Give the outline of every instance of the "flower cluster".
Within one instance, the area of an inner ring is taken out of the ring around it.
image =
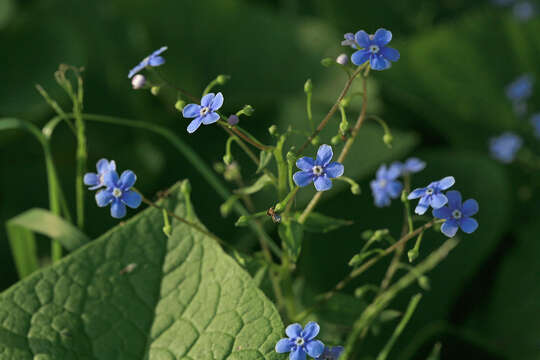
[[[349,46],[356,50],[358,50],[351,55],[351,62],[359,67],[368,61],[370,62],[370,67],[374,70],[384,70],[391,67],[391,62],[395,62],[399,60],[400,54],[398,50],[387,46],[392,39],[392,33],[385,29],[380,28],[372,35],[367,34],[364,30],[360,30],[356,34],[350,33],[346,33],[341,44],[344,46]]]
[[[343,351],[343,347],[339,346],[330,348],[325,346],[321,341],[315,339],[321,329],[316,322],[309,322],[304,328],[298,323],[292,324],[287,327],[285,331],[288,338],[284,338],[278,341],[275,347],[275,351],[279,353],[289,353],[289,360],[305,360],[308,355],[314,359],[321,360],[337,360]]]
[[[330,162],[333,156],[333,152],[331,146],[324,144],[319,147],[316,158],[314,159],[310,157],[303,157],[297,160],[296,165],[301,171],[296,172],[293,176],[293,180],[298,186],[303,187],[309,185],[312,181],[317,191],[325,191],[332,188],[332,183],[331,179],[339,177],[344,174],[344,166],[338,162]]]
[[[378,207],[382,207],[389,206],[392,199],[398,198],[403,188],[403,184],[397,179],[401,176],[403,176],[418,172],[424,169],[426,164],[422,161],[416,158],[410,158],[405,161],[405,163],[396,162],[392,163],[388,168],[386,164],[381,165],[377,171],[375,180],[371,181],[370,185],[373,193],[375,204]]]
[[[116,165],[114,160],[101,159],[96,163],[97,173],[87,173],[84,177],[84,183],[88,186],[90,190],[95,190],[100,189],[95,196],[96,201],[99,207],[104,207],[111,204],[111,208],[110,213],[113,218],[123,218],[126,214],[126,205],[134,209],[140,206],[142,199],[141,195],[130,188],[136,183],[136,175],[130,170],[123,171],[120,178],[116,171]]]

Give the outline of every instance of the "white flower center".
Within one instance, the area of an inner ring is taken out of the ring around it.
[[[209,107],[202,107],[200,111],[200,115],[203,116],[207,114],[210,110]]]
[[[104,184],[104,174],[101,174],[99,177],[99,184]]]
[[[114,197],[118,198],[122,196],[122,190],[118,188],[114,188],[113,192],[112,193]]]
[[[369,51],[376,54],[377,53],[378,53],[380,49],[379,46],[375,45],[371,45],[369,48]]]
[[[305,341],[302,337],[299,337],[295,340],[295,344],[298,346],[300,346],[304,345]]]
[[[432,195],[434,191],[432,188],[428,188],[426,191],[427,196],[428,195]]]
[[[378,186],[382,188],[386,187],[387,184],[387,180],[383,179],[382,179],[380,180],[379,180],[378,184],[380,185]]]
[[[319,176],[323,174],[323,168],[321,166],[317,165],[312,168],[313,174]]]
[[[462,215],[461,211],[456,209],[452,213],[453,218],[456,219],[456,220],[461,218],[462,216]]]

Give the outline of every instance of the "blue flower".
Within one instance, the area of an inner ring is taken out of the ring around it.
[[[338,359],[341,355],[344,349],[342,346],[338,346],[334,347],[325,347],[325,348],[322,354],[317,358],[315,359],[320,360],[338,360]]]
[[[110,171],[116,171],[116,165],[114,160],[109,161],[106,159],[101,159],[96,163],[97,173],[85,173],[83,180],[85,185],[90,186],[88,190],[95,190],[101,187],[105,186],[104,179],[105,174]]]
[[[392,40],[392,34],[390,31],[383,29],[378,29],[374,35],[369,35],[363,30],[357,32],[355,36],[355,40],[360,49],[351,55],[351,60],[355,65],[360,66],[369,60],[371,68],[375,70],[383,70],[388,69],[391,65],[390,61],[396,61],[400,59],[400,54],[396,49],[385,46]]]
[[[275,351],[279,353],[285,353],[290,352],[289,359],[292,360],[306,360],[306,354],[313,358],[317,358],[324,352],[324,344],[320,341],[315,339],[321,329],[316,322],[309,322],[303,330],[301,325],[296,323],[288,326],[285,331],[288,338],[284,338],[278,341],[275,347]]]
[[[354,49],[358,49],[358,48],[355,41],[355,35],[352,33],[348,33],[344,34],[344,39],[341,43],[342,46],[349,46]]]
[[[165,45],[159,49],[155,51],[147,57],[141,61],[138,65],[131,69],[127,77],[130,78],[148,66],[155,67],[159,66],[165,63],[165,59],[159,55],[168,49]]]
[[[535,14],[535,9],[533,5],[528,1],[523,1],[525,2],[521,2],[514,5],[512,10],[513,10],[514,17],[520,21],[527,21],[531,19]]]
[[[532,116],[530,121],[531,121],[532,126],[534,127],[535,132],[535,136],[540,138],[540,113],[537,113]]]
[[[521,102],[527,99],[532,95],[533,79],[532,75],[526,74],[519,77],[511,83],[506,87],[506,95],[512,102],[517,103]]]
[[[319,147],[316,158],[315,160],[309,157],[303,157],[297,160],[296,166],[303,171],[296,172],[293,176],[293,180],[298,186],[303,187],[308,185],[313,181],[317,191],[325,191],[332,188],[332,178],[336,178],[342,175],[344,171],[344,166],[338,162],[330,162],[333,156],[333,152],[331,146],[324,144]]]
[[[401,182],[397,181],[397,178],[401,175],[402,165],[398,163],[394,163],[388,169],[385,164],[381,165],[377,171],[375,180],[372,180],[370,184],[374,198],[375,204],[378,207],[389,206],[391,201],[399,196],[402,190],[403,186]]]
[[[217,122],[220,117],[216,112],[222,105],[225,99],[220,91],[217,95],[210,93],[204,96],[201,100],[201,105],[195,104],[189,104],[184,107],[183,112],[183,116],[186,118],[196,118],[191,121],[187,128],[188,133],[192,133],[198,129],[201,123],[207,125]]]
[[[417,158],[410,158],[405,161],[405,163],[401,164],[401,174],[404,175],[415,173],[419,172],[425,168],[426,164],[426,163]]]
[[[430,206],[435,209],[441,208],[443,206],[448,202],[448,198],[441,192],[447,189],[454,185],[455,181],[454,177],[449,176],[438,181],[430,183],[426,188],[419,188],[412,191],[408,196],[409,200],[420,198],[419,202],[415,209],[415,214],[423,215],[427,211]]]
[[[501,135],[490,139],[490,151],[492,156],[496,159],[504,163],[511,163],[514,159],[516,154],[521,147],[523,143],[522,139],[517,135],[510,132],[506,132]]]
[[[130,189],[136,181],[136,175],[130,170],[126,170],[121,174],[120,179],[116,171],[109,171],[104,176],[104,184],[106,185],[106,189],[98,191],[95,196],[98,207],[104,207],[111,203],[111,216],[114,218],[123,218],[126,214],[126,205],[134,209],[138,207],[141,204],[142,198],[140,194]]]
[[[449,237],[454,237],[459,227],[462,231],[469,234],[475,231],[478,227],[478,222],[474,219],[470,217],[478,212],[479,208],[478,202],[473,199],[468,199],[462,205],[462,198],[459,191],[450,191],[446,194],[448,198],[448,205],[440,208],[433,210],[433,216],[439,219],[444,219],[446,220],[442,225],[441,229],[442,233]]]

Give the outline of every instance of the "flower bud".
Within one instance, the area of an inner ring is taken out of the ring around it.
[[[340,123],[339,128],[340,131],[343,135],[348,130],[349,126],[349,125],[348,121],[344,120],[343,119]]]
[[[180,99],[178,100],[177,100],[175,104],[175,108],[180,112],[182,112],[184,107],[186,104],[186,102]]]
[[[307,93],[311,93],[313,88],[312,82],[311,79],[309,79],[305,82],[304,87],[304,92]]]
[[[229,125],[234,126],[238,124],[239,122],[239,118],[238,116],[233,114],[228,117],[227,121]]]
[[[311,143],[313,146],[317,146],[319,144],[320,140],[318,136],[314,137],[311,141]]]
[[[383,141],[387,146],[391,147],[393,139],[393,136],[389,133],[385,133],[383,137]]]
[[[132,84],[133,89],[138,90],[138,89],[142,89],[145,85],[146,83],[146,79],[143,74],[138,74],[133,77],[131,82]]]
[[[359,185],[357,184],[353,185],[352,185],[350,189],[353,195],[360,195],[361,193],[361,189]]]
[[[347,107],[350,103],[351,99],[350,97],[346,97],[344,98],[340,101],[340,105],[343,107]]]
[[[250,105],[245,105],[243,109],[242,108],[242,113],[247,116],[251,116],[254,113],[255,109]]]
[[[407,252],[409,262],[414,262],[417,257],[418,257],[419,253],[417,249],[415,248],[412,249]]]
[[[223,161],[226,165],[230,165],[232,163],[233,159],[232,155],[228,154],[225,154],[223,157]]]
[[[332,136],[331,143],[331,144],[335,146],[339,144],[341,141],[341,136],[337,135],[333,137]]]
[[[275,135],[277,132],[277,126],[275,125],[270,126],[268,129],[268,133],[269,131],[270,135]]]
[[[216,79],[216,83],[220,85],[224,85],[230,78],[230,76],[221,74]]]
[[[181,185],[181,192],[184,194],[189,195],[191,192],[191,186],[190,181],[186,179],[186,180],[183,181]]]
[[[295,152],[289,151],[288,151],[286,155],[287,162],[291,163],[295,163],[296,161],[296,157],[294,153]]]
[[[279,212],[283,210],[283,205],[282,207],[281,203],[279,203],[274,206],[274,211],[275,211]]]
[[[152,95],[156,96],[158,95],[160,91],[160,87],[158,86],[152,86],[151,89],[151,93]]]
[[[340,64],[341,65],[345,65],[347,64],[349,60],[347,55],[343,53],[336,58],[336,63]]]
[[[329,67],[335,64],[335,60],[333,58],[327,57],[328,58],[324,58],[321,60],[321,64],[326,67]]]
[[[222,173],[226,170],[224,164],[220,162],[216,162],[215,164],[214,162],[214,169],[216,172],[221,174]]]

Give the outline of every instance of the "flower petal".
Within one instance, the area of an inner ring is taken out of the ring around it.
[[[324,349],[324,345],[321,341],[317,340],[311,340],[305,344],[305,348],[308,355],[314,358],[317,358],[323,353]]]
[[[212,124],[218,121],[220,118],[219,114],[218,114],[214,112],[211,112],[202,117],[202,123],[206,125]]]
[[[317,191],[324,191],[328,190],[332,188],[332,181],[325,175],[321,176],[317,176],[314,180],[314,184]]]
[[[389,166],[388,171],[386,176],[388,180],[394,180],[398,178],[401,175],[403,166],[402,164],[398,162],[394,162]]]
[[[387,60],[381,55],[376,55],[372,54],[370,57],[370,65],[373,70],[381,71],[387,69],[391,66],[390,62]]]
[[[112,194],[112,191],[106,190],[101,190],[96,193],[95,198],[96,202],[99,207],[103,207],[107,206],[110,202],[112,202],[114,198]]]
[[[332,162],[325,167],[325,171],[326,175],[330,178],[335,178],[340,176],[343,175],[344,171],[344,167],[341,163],[337,162]]]
[[[384,28],[379,28],[375,33],[373,38],[373,42],[380,46],[383,46],[389,43],[392,39],[392,33]]]
[[[134,172],[130,170],[125,170],[121,175],[119,180],[119,184],[122,189],[122,190],[126,190],[132,187],[135,183],[137,178]]]
[[[326,144],[322,144],[319,148],[317,154],[317,156],[315,162],[316,165],[325,166],[329,163],[333,156],[333,152],[331,146],[330,146]]]
[[[306,353],[303,348],[304,347],[296,347],[290,354],[289,359],[292,360],[306,360]]]
[[[142,201],[142,196],[138,193],[132,190],[127,190],[129,191],[124,191],[122,195],[121,200],[123,203],[131,208],[135,209],[135,208],[139,207]]]
[[[165,59],[163,57],[159,56],[151,56],[149,60],[149,64],[150,66],[155,67],[159,66],[165,63]]]
[[[306,341],[311,340],[317,336],[320,330],[320,326],[315,322],[311,321],[305,326],[303,331],[302,331],[301,335]],[[310,355],[310,356],[315,357],[317,356]]]
[[[408,159],[407,159],[404,165],[404,170],[407,172],[411,173],[415,173],[420,171],[424,169],[426,165],[426,163],[421,160],[417,158],[410,158]]]
[[[117,186],[119,179],[118,175],[116,171],[109,171],[104,174],[104,184],[109,188],[113,188],[117,187]]]
[[[303,187],[309,185],[313,180],[314,176],[311,172],[303,171],[298,171],[293,175],[293,179],[296,184],[301,187]]]
[[[448,199],[448,204],[451,210],[457,209],[461,209],[462,198],[460,193],[461,192],[453,190],[455,191],[447,191],[446,195]]]
[[[400,57],[400,55],[399,51],[393,48],[389,47],[381,47],[380,50],[380,54],[382,54],[382,56],[388,60],[393,61],[398,61]]]
[[[364,49],[363,50],[359,50],[355,52],[351,55],[351,62],[356,65],[359,66],[363,64],[369,60],[371,55],[371,54],[368,50]]]
[[[452,216],[452,210],[447,206],[445,206],[437,209],[433,209],[433,211],[432,213],[435,218],[442,219],[450,219]]]
[[[421,198],[415,209],[415,213],[419,215],[423,215],[429,208],[429,202],[430,198],[429,196],[425,196]]]
[[[441,208],[442,206],[446,205],[446,204],[448,201],[447,197],[443,194],[433,194],[431,197],[430,201],[430,205],[435,209]]]
[[[463,215],[468,216],[466,217],[471,216],[475,214],[479,211],[479,206],[477,201],[473,199],[468,199],[463,203],[462,207],[462,211]]]
[[[201,106],[204,107],[208,107],[214,99],[215,95],[214,93],[207,93],[201,100]]]
[[[363,30],[359,30],[355,35],[355,39],[358,44],[362,47],[364,48],[369,47],[369,46],[371,42],[369,35]]]
[[[84,176],[83,181],[85,185],[90,186],[100,185],[99,176],[95,173],[86,173]]]
[[[293,323],[288,326],[287,327],[285,330],[287,336],[292,339],[293,338],[301,337],[302,327],[301,325],[297,323]]]
[[[465,217],[463,218],[462,218],[459,225],[462,231],[468,234],[469,234],[475,231],[478,227],[478,222],[474,219],[469,217]]]
[[[441,228],[441,232],[447,236],[448,237],[454,237],[459,227],[456,221],[452,219],[448,220],[447,220],[442,224]]]
[[[301,157],[303,158],[299,158],[296,162],[296,166],[301,170],[311,172],[313,167],[315,166],[315,162],[313,158],[309,157]]]
[[[162,47],[153,52],[150,56],[151,57],[159,55],[168,49],[168,47],[166,46],[162,46]]]
[[[115,218],[123,218],[126,214],[126,207],[120,200],[116,199],[112,203],[110,211],[112,217]]]
[[[403,188],[403,185],[398,181],[391,181],[387,186],[387,191],[391,198],[396,198],[400,195]]]
[[[128,78],[131,78],[136,74],[145,68],[147,64],[146,61],[143,61],[131,69],[128,75]]]
[[[438,188],[441,190],[445,190],[449,188],[455,184],[455,180],[453,176],[449,176],[442,179],[438,182]]]
[[[410,200],[416,199],[421,197],[425,195],[426,191],[426,188],[417,188],[410,193],[407,198]]]
[[[187,128],[188,133],[192,133],[197,130],[200,126],[202,122],[202,118],[200,116],[191,121]]]
[[[184,118],[195,118],[199,116],[200,116],[200,114],[201,106],[197,104],[189,104],[185,106],[182,112]]]
[[[215,111],[219,109],[223,105],[224,99],[224,98],[221,92],[218,92],[212,101],[209,106],[212,111]]]
[[[284,353],[289,352],[291,351],[293,346],[294,346],[294,342],[287,338],[282,338],[284,339],[279,340],[275,347],[275,351],[278,353]]]
[[[109,162],[107,159],[103,158],[97,162],[96,167],[97,170],[100,174],[104,172],[109,170]],[[116,169],[111,169],[114,170]]]

